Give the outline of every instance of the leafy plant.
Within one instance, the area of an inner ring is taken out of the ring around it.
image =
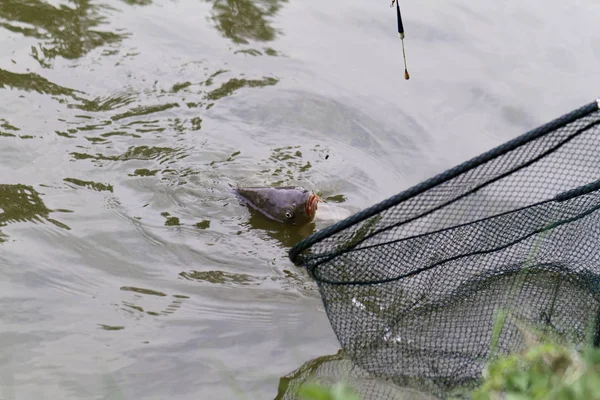
[[[529,348],[520,354],[513,354],[499,358],[491,363],[485,371],[483,384],[472,393],[473,400],[493,400],[497,399],[532,400],[593,400],[600,399],[600,349],[588,347],[581,353],[575,349],[550,341]]]

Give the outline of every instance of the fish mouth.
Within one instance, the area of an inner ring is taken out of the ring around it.
[[[310,217],[314,217],[315,214],[318,207],[318,202],[322,201],[315,193],[311,194],[306,203],[305,208],[306,214]]]

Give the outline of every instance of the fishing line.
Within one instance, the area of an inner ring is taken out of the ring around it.
[[[401,40],[402,44],[402,49],[405,69],[404,74],[405,80],[408,80],[410,77],[407,68],[404,40],[405,36],[404,29],[399,6],[399,0],[392,0],[390,8],[394,6],[394,2],[396,4],[397,18],[398,30],[398,34]]]

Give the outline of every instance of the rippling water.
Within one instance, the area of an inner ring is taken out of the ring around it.
[[[440,3],[402,2],[410,80],[403,81],[402,55],[390,2],[249,0],[177,1],[127,0],[0,0],[0,394],[0,398],[122,399],[276,398],[280,378],[307,362],[337,352],[338,346],[313,283],[287,260],[286,250],[300,239],[332,222],[321,218],[305,229],[285,229],[251,213],[231,196],[229,184],[254,185],[301,184],[320,193],[346,212],[355,212],[600,96],[600,8],[594,1],[470,2],[462,0]]]

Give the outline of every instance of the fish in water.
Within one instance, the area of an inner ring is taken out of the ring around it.
[[[287,187],[247,187],[243,188],[239,187],[234,190],[244,201],[267,217],[274,220],[288,224],[295,225],[303,225],[312,221],[315,217],[320,199],[316,194],[304,188],[296,186],[289,186]]]

